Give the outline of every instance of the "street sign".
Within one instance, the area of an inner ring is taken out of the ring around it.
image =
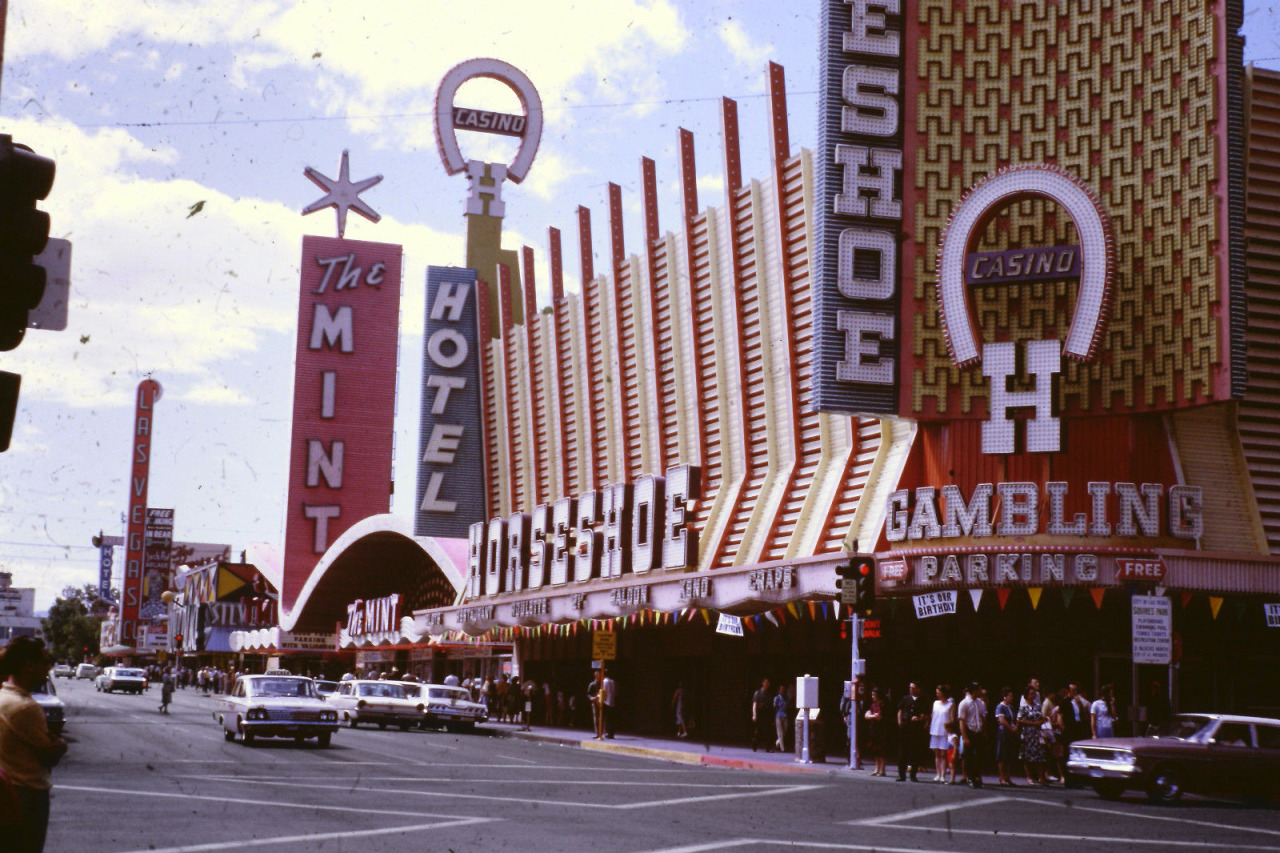
[[[592,637],[592,658],[596,660],[616,660],[617,633],[608,631],[594,631]]]
[[[1172,600],[1162,596],[1134,595],[1131,600],[1132,624],[1132,659],[1135,664],[1149,664],[1168,665],[1172,658]]]

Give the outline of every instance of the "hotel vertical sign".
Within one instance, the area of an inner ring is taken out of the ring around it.
[[[402,253],[399,245],[307,236],[303,240],[299,313],[282,598],[290,607],[319,559],[342,533],[362,519],[390,511]]]
[[[814,407],[821,411],[895,414],[898,404],[900,251],[902,237],[903,137],[901,114],[903,43],[899,0],[822,0],[822,19],[817,224],[816,318],[818,325]]]
[[[466,538],[471,524],[486,519],[483,439],[481,406],[479,317],[478,300],[481,296],[475,269],[430,266],[427,272],[426,313],[424,328],[424,363],[421,408],[415,535]]]
[[[121,594],[120,639],[126,645],[135,639],[141,601],[147,518],[147,501],[154,407],[163,392],[160,384],[152,379],[144,379],[137,387],[135,422],[133,437],[126,534],[126,561]]]

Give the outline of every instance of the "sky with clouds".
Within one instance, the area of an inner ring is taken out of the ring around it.
[[[464,176],[446,176],[437,153],[432,109],[436,86],[449,67],[472,57],[500,57],[525,71],[540,91],[546,120],[538,155],[524,184],[506,186],[505,246],[537,251],[541,305],[546,302],[546,227],[564,231],[566,259],[577,258],[575,208],[592,208],[598,270],[607,256],[606,186],[622,185],[629,251],[639,251],[641,156],[657,161],[662,229],[678,230],[678,128],[695,132],[701,205],[720,204],[724,187],[719,144],[719,97],[739,99],[745,176],[767,175],[766,62],[786,68],[792,145],[812,147],[816,140],[818,0],[470,0],[383,0],[373,3],[165,0],[10,0],[0,94],[0,131],[58,161],[54,190],[42,207],[53,215],[52,235],[73,241],[70,316],[65,332],[31,332],[19,349],[0,355],[0,370],[22,374],[22,393],[11,448],[0,456],[0,564],[20,587],[37,587],[37,609],[45,609],[64,586],[97,582],[93,534],[123,534],[135,389],[149,375],[165,388],[155,413],[149,504],[175,508],[175,540],[228,543],[236,553],[253,543],[283,541],[301,237],[336,234],[334,212],[300,213],[322,193],[302,175],[306,165],[336,177],[341,152],[349,149],[352,180],[384,175],[362,198],[383,216],[379,224],[349,215],[346,237],[404,245],[400,383],[397,420],[396,513],[412,512],[425,266],[462,263]],[[1246,0],[1246,60],[1280,69],[1280,17],[1263,0]],[[499,84],[474,80],[463,86],[456,103],[517,112],[516,97]],[[515,147],[499,137],[462,140],[465,157],[508,160]],[[576,263],[566,263],[566,286],[576,290]]]

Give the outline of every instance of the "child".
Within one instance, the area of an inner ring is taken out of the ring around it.
[[[962,746],[960,741],[957,721],[951,720],[946,722],[945,727],[947,741],[949,745],[946,754],[946,766],[944,775],[948,777],[946,784],[960,784],[964,781],[956,779],[956,767],[959,762]]]

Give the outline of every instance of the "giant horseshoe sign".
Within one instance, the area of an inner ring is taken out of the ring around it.
[[[1045,198],[1059,204],[1073,220],[1081,243],[1082,264],[1076,305],[1063,352],[1067,357],[1079,361],[1092,360],[1107,323],[1112,286],[1111,278],[1114,261],[1114,240],[1110,223],[1098,198],[1077,177],[1054,165],[1028,164],[1002,168],[973,186],[960,200],[945,229],[938,255],[936,269],[939,307],[949,351],[956,366],[965,367],[981,360],[977,331],[964,278],[965,259],[993,217],[1011,204],[1030,198]]]
[[[516,156],[506,168],[506,177],[519,184],[526,176],[539,146],[543,120],[540,99],[532,83],[524,73],[508,63],[493,58],[478,58],[462,62],[446,73],[437,91],[435,109],[436,136],[441,157],[447,173],[453,175],[467,170],[467,160],[463,157],[457,141],[457,132],[459,128],[519,137],[521,141]],[[524,116],[510,116],[483,110],[455,109],[454,102],[457,91],[462,84],[476,77],[492,78],[506,84],[518,97],[524,112]],[[459,116],[469,120],[459,122]]]

